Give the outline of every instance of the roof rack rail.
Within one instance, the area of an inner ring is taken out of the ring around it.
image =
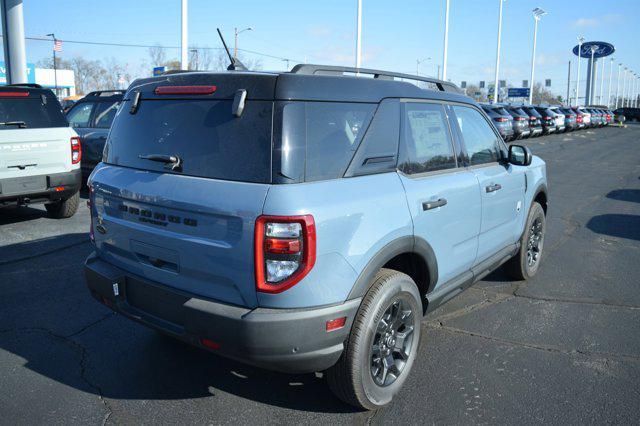
[[[7,87],[23,87],[38,88],[38,89],[43,87],[39,84],[31,83],[16,83],[12,84],[8,84],[4,86]]]
[[[123,94],[127,91],[119,89],[115,89],[113,90],[107,90],[93,91],[84,96],[87,97],[95,97],[108,96],[112,96],[116,94]],[[106,94],[111,94],[109,95]]]
[[[393,80],[396,78],[430,83],[436,86],[439,91],[443,91],[460,93],[459,88],[453,83],[434,78],[394,72],[371,69],[350,67],[312,64],[297,64],[289,73],[314,75],[318,74],[323,75],[343,75],[346,73],[372,75],[374,79]]]

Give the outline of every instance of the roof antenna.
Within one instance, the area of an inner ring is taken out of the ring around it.
[[[230,64],[227,68],[227,70],[240,71],[249,71],[246,67],[239,59],[235,58],[231,55],[223,36],[219,28],[216,29],[222,42],[225,50],[230,60]]]

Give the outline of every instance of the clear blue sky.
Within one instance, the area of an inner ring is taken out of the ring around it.
[[[254,31],[242,33],[239,47],[291,59],[292,63],[299,61],[352,65],[354,61],[356,0],[271,0],[189,0],[189,45],[220,47],[215,29],[220,26],[231,44],[234,27],[254,27]],[[640,73],[640,52],[637,43],[640,38],[640,5],[637,0],[582,0],[578,1],[540,0],[509,0],[504,3],[504,13],[501,64],[501,77],[516,86],[529,77],[533,29],[532,8],[541,7],[548,11],[539,25],[536,81],[552,78],[554,93],[565,94],[568,60],[574,60],[571,79],[575,78],[575,57],[570,52],[580,34],[588,40],[604,40],[616,45],[616,59]],[[180,42],[180,0],[117,0],[99,1],[77,0],[23,0],[26,36],[38,37],[53,32],[61,39],[177,46]],[[442,59],[445,0],[363,0],[363,66],[415,73],[416,59],[433,58],[420,66],[421,73],[435,75],[436,66]],[[492,81],[495,61],[498,11],[498,0],[451,0],[449,52],[449,78],[458,84],[462,79],[476,84],[480,80]],[[134,74],[150,73],[144,66],[149,54],[145,48],[102,47],[65,43],[61,56],[66,58],[76,55],[92,59],[115,58],[128,64]],[[27,60],[33,62],[51,54],[51,43],[27,41]],[[285,63],[279,59],[258,56],[262,61],[263,69],[284,69]],[[179,49],[170,49],[167,56],[179,58]]]

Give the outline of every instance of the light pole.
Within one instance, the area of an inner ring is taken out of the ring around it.
[[[493,103],[498,102],[498,94],[499,74],[500,52],[501,39],[502,23],[503,1],[507,0],[499,0],[499,13],[498,34],[497,43],[496,64],[495,68],[494,91],[494,96]]]
[[[56,55],[56,48],[57,50],[56,44],[56,40],[57,40],[53,32],[49,34],[46,35],[50,37],[51,37],[53,41],[54,45],[53,46],[53,61],[54,77],[55,93],[57,97],[58,95],[57,72]]]
[[[188,23],[187,12],[188,8],[187,4],[187,0],[182,0],[181,3],[181,70],[188,70]]]
[[[429,61],[433,58],[430,57],[428,57],[421,60],[419,59],[416,60],[416,75],[419,76],[419,65],[423,63],[424,62]]]
[[[604,80],[605,66],[605,62],[603,57],[602,61],[601,78],[600,90],[598,98],[598,103],[600,104],[604,104],[603,99],[603,92]]]
[[[290,60],[285,58],[286,59],[282,59],[282,61],[286,63],[286,68],[287,72],[289,70],[289,66]]]
[[[576,106],[579,106],[579,84],[580,76],[581,52],[582,54],[581,48],[582,44],[585,40],[584,37],[580,36],[577,38],[578,42],[578,50],[577,71],[576,85],[575,98],[575,102]]]
[[[596,69],[594,61],[594,55],[597,48],[595,45],[591,45],[591,60],[589,64],[590,70],[589,93],[589,98],[588,100],[589,104],[593,104],[594,95],[594,91],[595,75],[595,69]],[[585,101],[585,105],[587,105],[587,101]]]
[[[622,64],[620,62],[618,65],[618,73],[617,80],[616,91],[615,100],[614,109],[617,109],[618,105],[619,97],[620,84],[621,68]]]
[[[446,0],[445,23],[444,40],[443,59],[442,70],[443,68],[442,76],[442,80],[446,81],[447,77],[447,65],[448,43],[449,17],[450,0]]]
[[[611,58],[610,61],[610,70],[609,83],[608,92],[607,103],[607,107],[610,107],[611,105],[611,99],[612,79],[612,75],[613,63],[615,59],[616,58]]]
[[[534,85],[535,57],[536,47],[537,33],[538,23],[542,16],[547,13],[543,9],[537,7],[537,8],[533,9],[534,25],[533,48],[532,55],[531,70],[530,85],[529,104],[532,104],[533,91]]]
[[[234,29],[234,62],[237,58],[238,44],[238,36],[243,32],[248,31],[252,31],[253,29],[252,27],[248,27],[239,31],[237,27],[235,28]]]
[[[627,71],[628,71],[627,67],[624,67],[623,85],[622,89],[622,93],[621,106],[624,107],[626,106],[625,103],[626,84],[627,80]]]
[[[357,0],[357,22],[356,45],[356,68],[361,68],[361,41],[362,19],[362,0]]]

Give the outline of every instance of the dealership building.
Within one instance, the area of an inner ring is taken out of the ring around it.
[[[53,90],[55,89],[57,80],[58,96],[61,98],[76,95],[75,86],[74,71],[71,70],[61,69],[56,70],[43,68],[36,68],[35,64],[27,63],[27,75],[28,83],[34,83]],[[4,61],[0,61],[0,85],[6,84],[6,71]]]

